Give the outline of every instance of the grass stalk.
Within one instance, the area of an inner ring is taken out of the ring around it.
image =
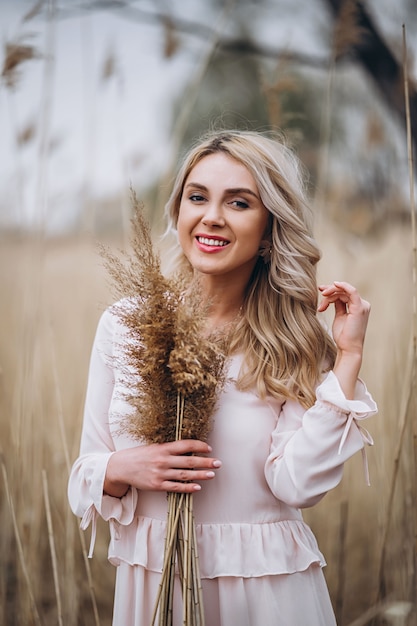
[[[414,171],[412,143],[412,136],[410,110],[409,95],[408,64],[407,53],[406,30],[405,25],[403,25],[403,65],[404,87],[406,122],[407,144],[407,154],[409,170],[409,184],[410,206],[412,244],[412,273],[413,295],[413,356],[416,360],[417,350],[417,243],[416,220],[416,210],[414,188]]]
[[[6,492],[6,496],[13,524],[14,534],[20,562],[30,601],[33,621],[36,626],[42,626],[42,624],[36,604],[28,569],[25,558],[25,556],[19,530],[13,501],[11,497],[7,472],[5,464],[3,451],[0,451],[2,473]]]
[[[100,626],[100,621],[95,591],[93,579],[91,569],[88,558],[88,554],[85,537],[81,529],[79,524],[77,524],[78,530],[81,546],[85,569],[87,574],[89,592],[93,610],[95,626]]]
[[[405,23],[402,27],[403,39],[403,71],[406,124],[407,146],[407,153],[409,180],[410,210],[412,243],[412,285],[413,289],[412,304],[412,326],[413,337],[412,341],[413,349],[412,362],[411,393],[415,402],[416,396],[417,352],[417,242],[416,219],[416,211],[414,183],[413,141],[411,123],[409,91],[408,62],[406,31]],[[417,416],[414,414],[413,425],[413,475],[416,476],[417,464]],[[416,550],[414,550],[413,557],[412,588],[414,603],[416,598],[417,574],[417,559]],[[413,493],[414,526],[416,533],[417,523],[416,501],[417,499],[416,490],[414,487]]]
[[[55,338],[53,334],[52,325],[50,320],[49,325],[49,342],[51,359],[52,365],[51,369],[57,415],[65,461],[68,475],[71,467],[68,443],[66,433],[62,398],[59,385],[57,363],[55,345]]]
[[[412,397],[412,378],[414,370],[414,360],[411,348],[407,361],[404,380],[404,389],[401,396],[402,402],[399,413],[399,423],[398,438],[394,453],[393,468],[388,495],[388,499],[386,511],[386,517],[383,525],[383,529],[378,574],[378,579],[377,596],[375,604],[379,604],[379,602],[386,594],[384,578],[384,574],[388,544],[388,538],[394,507],[393,505],[399,471],[399,464],[409,418],[411,411],[409,410]]]
[[[57,617],[59,626],[63,626],[64,623],[63,618],[62,603],[59,583],[58,566],[56,551],[51,512],[47,478],[47,474],[45,468],[42,471],[42,479],[45,508],[48,532],[48,536],[50,549],[53,572],[53,576],[56,600],[57,604]]]
[[[322,112],[320,128],[320,144],[319,163],[317,173],[317,182],[313,202],[317,226],[320,226],[320,221],[325,211],[328,186],[329,168],[329,156],[331,141],[331,130],[332,126],[331,121],[332,101],[332,97],[336,72],[334,55],[332,55],[327,75],[327,79],[325,97],[325,104]]]
[[[55,58],[54,50],[55,46],[55,0],[48,0],[47,7],[47,13],[46,42],[45,41],[46,53],[45,62],[43,68],[43,82],[39,136],[40,136],[38,155],[39,168],[37,177],[36,198],[36,207],[38,218],[37,226],[40,227],[39,232],[43,234],[47,223],[48,185],[48,161],[50,146],[53,95]]]
[[[336,611],[335,609],[337,623],[342,623],[343,609],[344,605],[346,573],[346,542],[348,523],[348,504],[347,500],[343,500],[340,505],[339,543],[340,549],[338,563],[338,581],[335,605]]]
[[[167,496],[168,503],[167,524],[165,540],[164,557],[161,578],[152,618],[151,626],[154,626],[155,620],[159,610],[158,626],[172,626],[173,614],[174,586],[177,567],[182,594],[182,605],[183,609],[182,618],[184,626],[204,626],[203,607],[200,578],[193,506],[193,493],[178,493],[170,492]],[[185,397],[180,391],[177,395],[176,440],[181,440],[185,403]]]
[[[184,494],[178,494],[179,498],[170,500],[176,508],[174,517],[170,516],[170,525],[167,529],[167,535],[169,540],[167,541],[162,573],[157,597],[151,623],[151,626],[154,626],[158,608],[160,605],[162,594],[165,588],[166,582],[170,574],[171,570],[170,566],[171,562],[172,551],[176,545],[176,530],[179,524],[180,516]],[[159,622],[161,626],[161,614]]]
[[[49,341],[52,365],[51,369],[53,378],[53,385],[55,393],[55,401],[62,444],[64,452],[64,456],[67,470],[67,477],[69,474],[71,465],[68,444],[65,427],[63,406],[58,377],[55,346],[54,338],[51,324],[49,324]],[[100,626],[100,621],[97,602],[93,580],[84,533],[78,526],[78,531],[87,579],[89,592],[96,626]],[[67,521],[73,524],[73,517]]]

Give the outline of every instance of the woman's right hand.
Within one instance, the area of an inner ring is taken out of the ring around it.
[[[121,497],[126,494],[130,485],[140,490],[165,491],[191,493],[201,489],[201,485],[197,481],[211,480],[215,475],[214,470],[221,467],[221,461],[212,457],[200,456],[211,453],[211,448],[207,443],[197,440],[182,440],[168,443],[144,445],[117,451],[111,455],[107,467],[104,485],[104,493],[116,497]]]

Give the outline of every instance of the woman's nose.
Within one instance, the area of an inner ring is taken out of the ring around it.
[[[218,204],[214,202],[212,202],[206,205],[206,210],[202,219],[202,224],[209,226],[225,226],[225,219],[223,213],[222,207]]]

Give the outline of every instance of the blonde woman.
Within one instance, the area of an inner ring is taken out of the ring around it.
[[[208,442],[189,440],[143,446],[112,429],[112,421],[128,410],[116,390],[122,385],[121,374],[110,362],[123,331],[112,313],[105,312],[99,324],[92,355],[80,454],[73,467],[69,484],[69,498],[74,513],[83,518],[83,528],[100,516],[110,521],[111,539],[108,557],[117,567],[113,624],[117,626],[150,625],[160,579],[166,518],[166,491],[193,492],[206,626],[331,626],[336,622],[321,568],[326,564],[310,529],[303,520],[301,509],[312,506],[341,481],[344,462],[372,440],[357,423],[377,410],[363,383],[358,379],[370,306],[352,285],[341,281],[317,287],[315,273],[320,254],[311,232],[297,158],[279,139],[253,132],[225,131],[210,133],[189,152],[178,174],[167,207],[167,217],[178,238],[178,264],[189,271],[190,283],[197,278],[208,305],[207,331],[233,327],[225,388],[221,392]],[[331,340],[317,316],[331,305],[335,309]],[[180,598],[175,598],[174,625],[182,623]]]

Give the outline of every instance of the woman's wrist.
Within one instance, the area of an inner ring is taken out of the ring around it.
[[[111,456],[107,465],[105,478],[103,488],[104,493],[111,496],[120,498],[126,494],[130,485],[120,480],[117,476],[116,470],[117,466],[117,453],[111,454]]]
[[[337,378],[344,394],[347,399],[353,399],[355,392],[356,382],[358,378],[362,362],[362,353],[348,352],[339,351],[337,354],[333,371]]]

